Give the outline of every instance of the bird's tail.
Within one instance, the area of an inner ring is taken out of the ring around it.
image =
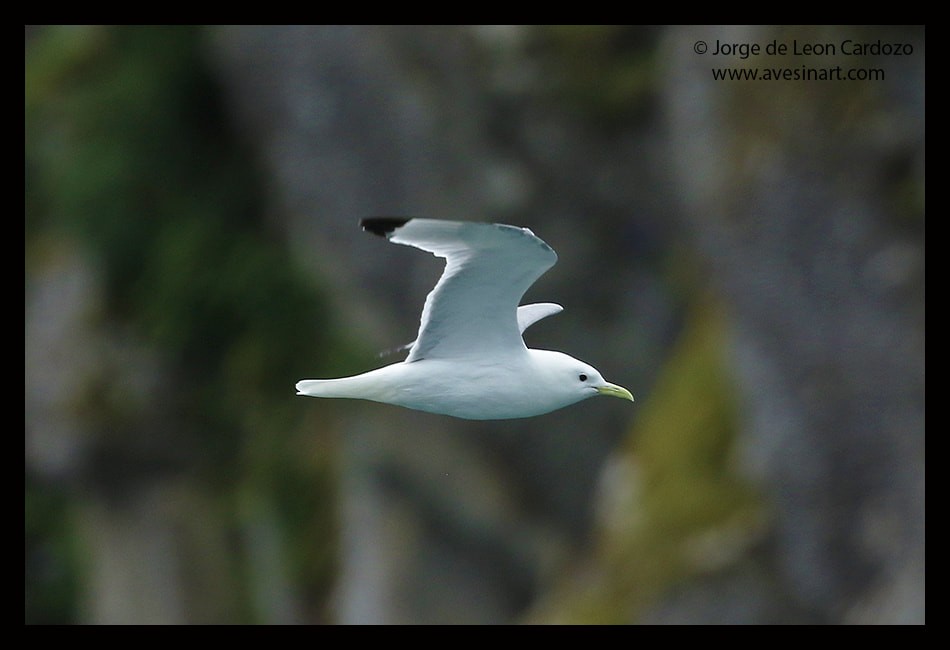
[[[352,392],[346,381],[341,379],[327,379],[325,380],[304,380],[298,381],[296,385],[297,395],[311,396],[316,397],[353,397]]]
[[[330,398],[380,399],[380,392],[379,383],[376,378],[381,370],[377,370],[357,376],[332,379],[310,379],[298,381],[296,385],[297,395],[302,395],[315,397]]]
[[[392,392],[392,382],[390,378],[393,369],[402,367],[401,362],[370,371],[356,376],[331,379],[307,379],[296,382],[297,394],[314,397],[368,399],[379,401],[388,401]]]

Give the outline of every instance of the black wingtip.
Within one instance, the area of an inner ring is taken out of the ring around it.
[[[360,219],[360,225],[364,230],[385,238],[390,233],[407,223],[412,218],[400,217],[373,217]]]

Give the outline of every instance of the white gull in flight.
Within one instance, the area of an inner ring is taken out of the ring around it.
[[[419,331],[406,360],[348,378],[300,380],[296,385],[297,394],[315,397],[364,399],[461,418],[480,420],[522,418],[544,414],[597,395],[634,399],[627,389],[605,381],[597,369],[562,352],[526,348],[521,333],[536,321],[561,311],[563,307],[549,302],[518,306],[524,292],[558,260],[553,249],[529,230],[509,225],[414,218],[377,217],[360,220],[363,229],[398,244],[416,247],[446,259],[445,271],[425,301]]]

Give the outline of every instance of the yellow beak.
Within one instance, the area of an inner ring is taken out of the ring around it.
[[[597,391],[602,395],[611,396],[626,399],[632,402],[634,401],[632,394],[626,389],[617,385],[609,383],[606,383],[602,386],[597,387]]]

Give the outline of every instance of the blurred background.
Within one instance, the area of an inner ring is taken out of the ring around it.
[[[924,623],[924,29],[920,27],[55,27],[25,29],[25,620],[36,623]],[[357,219],[375,214],[497,221],[531,228],[559,253],[560,261],[524,298],[563,304],[566,311],[529,329],[528,346],[566,350],[632,391],[638,401],[593,400],[528,421],[468,422],[373,403],[295,398],[297,379],[351,375],[400,359],[377,355],[414,339],[424,298],[442,271],[440,259],[361,233]],[[866,80],[716,80],[712,70],[849,69]],[[832,44],[823,54],[738,57],[713,54],[717,43]],[[858,53],[845,43],[904,44],[902,57],[871,46]]]

